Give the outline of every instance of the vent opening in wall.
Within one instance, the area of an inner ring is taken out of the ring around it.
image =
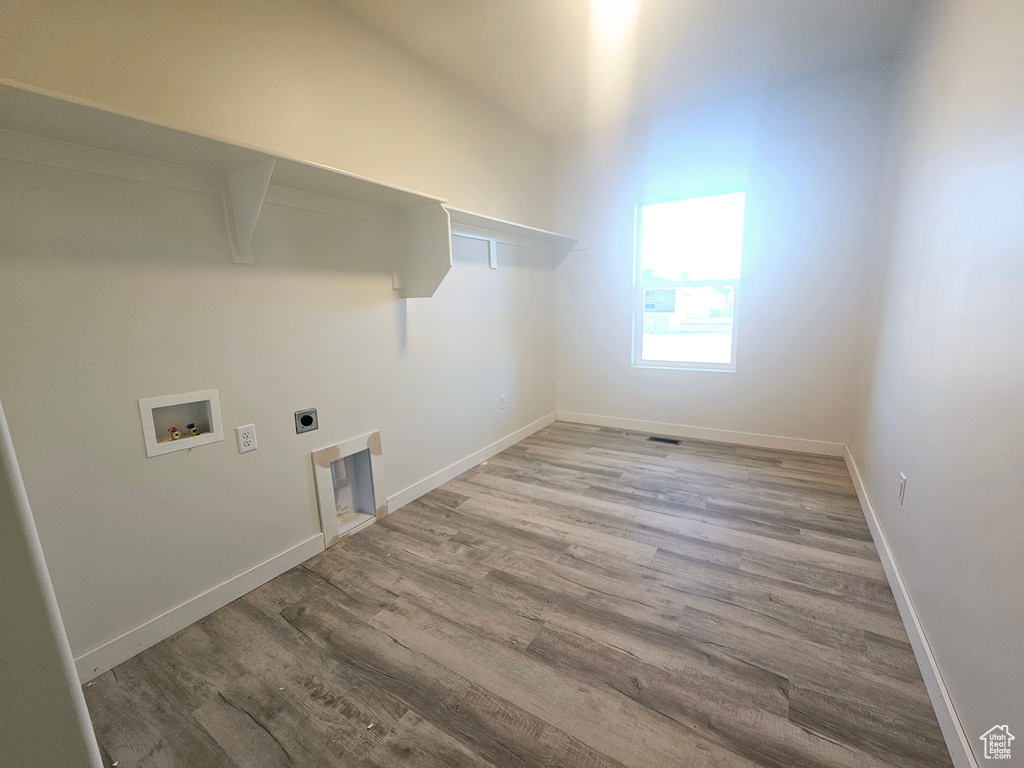
[[[358,523],[375,515],[372,490],[372,474],[368,449],[333,461],[330,466],[337,524],[339,531],[346,530],[351,523]]]
[[[648,437],[648,441],[667,444],[676,445],[680,445],[681,441],[677,439],[668,438],[655,436]]]
[[[325,547],[330,547],[346,536],[370,524],[388,512],[383,479],[383,458],[379,431],[314,452],[312,456],[317,492],[317,497]]]

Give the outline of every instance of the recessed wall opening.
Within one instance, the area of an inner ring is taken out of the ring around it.
[[[375,515],[375,508],[373,503],[372,476],[369,449],[332,461],[330,467],[337,524],[339,533],[356,526]]]
[[[379,431],[313,452],[312,457],[317,493],[317,497],[325,547],[329,547],[388,513],[388,506],[384,495],[383,462],[382,446]]]
[[[138,400],[147,457],[153,457],[180,450],[184,450],[222,440],[223,436],[218,390],[206,390],[195,392],[142,399]]]
[[[199,400],[190,402],[153,408],[152,412],[155,431],[158,444],[178,439],[186,439],[211,431],[211,409],[209,400]],[[179,434],[180,438],[173,437],[175,432]]]

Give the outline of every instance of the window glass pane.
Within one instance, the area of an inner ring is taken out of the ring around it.
[[[645,362],[729,366],[734,363],[732,357],[736,290],[740,279],[743,234],[745,193],[736,193],[645,205],[640,213],[638,282],[640,289],[638,315],[643,327],[637,329],[640,342],[639,359]]]
[[[724,195],[644,205],[641,213],[641,283],[716,280],[735,280],[740,277],[745,193]]]
[[[646,361],[728,364],[732,362],[732,342],[735,299],[735,285],[722,283],[717,285],[693,286],[664,289],[644,289],[644,302],[641,358]]]

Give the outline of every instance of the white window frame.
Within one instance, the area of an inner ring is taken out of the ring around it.
[[[698,287],[712,285],[734,285],[734,298],[730,363],[712,363],[642,360],[642,346],[644,303],[644,294],[647,287],[641,282],[641,236],[643,208],[649,205],[744,192],[740,189],[690,197],[646,200],[640,202],[635,206],[634,235],[634,262],[633,277],[634,287],[632,367],[640,368],[699,371],[736,372],[741,284],[743,271],[741,260],[740,277],[734,280],[705,280],[683,281],[668,283],[662,282],[650,288],[665,289],[683,287]]]

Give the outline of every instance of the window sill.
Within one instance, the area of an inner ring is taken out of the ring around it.
[[[645,369],[683,371],[709,372],[722,373],[736,373],[736,366],[718,367],[703,366],[699,364],[679,364],[652,362],[633,362],[631,367]]]

